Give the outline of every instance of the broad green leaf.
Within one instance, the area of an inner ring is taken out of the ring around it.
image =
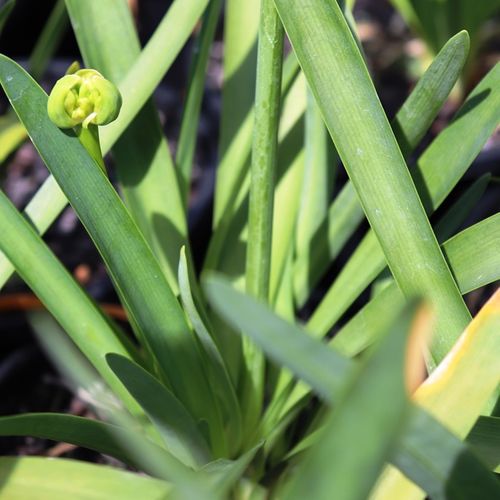
[[[365,500],[403,431],[409,412],[409,404],[404,377],[407,339],[415,310],[411,306],[396,322],[370,355],[366,357],[357,371],[346,383],[331,416],[322,430],[317,442],[298,467],[286,498],[298,500],[310,496],[315,499],[341,498],[347,500]]]
[[[110,367],[123,384],[144,410],[161,434],[168,450],[185,464],[194,467],[199,467],[207,463],[210,458],[210,452],[206,442],[192,417],[174,395],[152,375],[135,363],[122,356],[114,354],[107,354],[106,359]]]
[[[196,40],[193,52],[190,74],[187,87],[188,91],[184,106],[175,160],[176,165],[179,171],[179,180],[184,200],[187,205],[189,195],[190,183],[196,143],[202,99],[205,87],[205,77],[211,48],[220,15],[223,0],[209,2],[203,18],[201,31]]]
[[[29,413],[15,416],[0,417],[0,436],[29,436],[74,444],[106,454],[124,462],[129,465],[140,468],[141,464],[136,459],[133,452],[126,444],[131,433],[137,434],[137,439],[145,440],[145,436],[131,429],[122,427],[92,419],[75,416],[52,413]],[[164,451],[150,441],[148,446],[158,448],[159,454]]]
[[[461,32],[448,41],[416,86],[397,114],[392,124],[395,135],[405,157],[409,156],[429,127],[439,111],[458,78],[467,56],[469,44],[467,33]],[[328,210],[328,218],[324,220],[311,241],[311,254],[308,261],[301,259],[296,262],[295,292],[300,306],[303,305],[313,287],[315,286],[331,262],[337,255],[363,219],[363,212],[355,194],[355,190],[351,182],[347,182]],[[309,266],[309,272],[305,271]]]
[[[2,55],[0,61],[0,81],[16,112],[27,129],[42,158],[70,201],[99,250],[133,320],[139,327],[142,334],[142,340],[159,362],[159,368],[166,376],[176,395],[197,418],[207,418],[214,438],[220,435],[218,418],[213,414],[214,406],[211,392],[201,368],[198,348],[181,309],[152,253],[120,199],[102,171],[90,157],[74,133],[60,130],[50,121],[46,113],[47,96],[29,76],[17,64]],[[51,293],[51,300],[58,300],[58,294]],[[114,350],[102,350],[101,355]],[[71,315],[64,320],[71,321]],[[170,321],[165,322],[166,315]]]
[[[241,444],[241,411],[235,389],[228,373],[225,361],[221,355],[218,346],[210,333],[213,329],[200,297],[200,291],[193,271],[188,262],[183,248],[180,253],[178,278],[182,302],[185,311],[203,348],[203,352],[206,357],[206,369],[210,385],[213,389],[217,401],[222,412],[223,421],[228,430],[228,444],[235,453]]]
[[[405,432],[400,446],[395,452],[391,461],[398,468],[433,499],[469,499],[478,498],[492,500],[496,499],[500,494],[500,485],[492,473],[488,471],[483,462],[471,451],[469,446],[458,438],[445,427],[420,408],[414,406],[410,416],[408,426]],[[383,492],[377,497],[374,493],[370,498],[379,498],[383,500],[390,498],[402,498],[409,499],[404,490],[394,496],[387,495]],[[416,487],[408,481],[411,487],[414,492]],[[410,455],[413,460],[411,464],[407,460]],[[401,477],[396,474],[392,476],[397,480]],[[385,472],[380,479],[385,480]],[[419,494],[419,498],[426,496]]]
[[[419,159],[417,167],[413,172],[424,204],[429,213],[438,207],[446,197],[480,151],[484,144],[496,127],[500,118],[500,64],[497,64],[485,77],[472,92],[449,126],[436,138]],[[362,241],[330,288],[310,319],[308,327],[311,331],[326,332],[340,317],[357,297],[382,270],[386,264],[383,254],[374,234],[370,230]]]
[[[500,215],[496,214],[474,225],[459,233],[443,244],[442,248],[462,294],[464,294],[500,279],[500,257],[498,250],[500,243]],[[398,309],[404,302],[404,298],[396,284],[392,282],[365,306],[345,325],[338,331],[331,341],[332,345],[345,355],[352,356],[357,354],[374,340],[377,332],[385,330],[397,313]]]
[[[476,316],[441,363],[416,391],[413,396],[415,403],[426,410],[459,437],[464,439],[474,424],[485,404],[500,384],[500,365],[498,361],[500,354],[500,291],[497,291]],[[388,469],[377,487],[374,498],[402,498],[409,499],[422,497],[421,491],[395,469]]]
[[[439,361],[444,356],[470,319],[470,315],[442,254],[406,165],[381,105],[357,45],[338,5],[324,0],[315,0],[304,4],[298,0],[276,0],[277,7],[295,52],[319,106],[340,157],[352,181],[364,210],[381,246],[393,276],[406,297],[423,295],[428,298],[436,309],[436,332],[433,338],[432,356]]]
[[[208,479],[202,474],[194,474],[193,470],[181,462],[164,447],[161,437],[144,414],[142,419],[133,418],[118,407],[114,396],[95,376],[88,363],[70,343],[64,331],[57,327],[48,315],[42,312],[35,313],[39,317],[34,321],[32,311],[29,315],[39,341],[65,380],[71,384],[94,409],[98,415],[114,425],[106,426],[106,430],[113,431],[118,428],[116,436],[117,442],[133,459],[138,469],[158,478],[166,480],[181,487],[195,488],[200,491],[207,491],[211,488]],[[139,432],[139,428],[148,432]]]
[[[170,495],[173,487],[168,483],[155,479],[149,478],[107,466],[66,459],[50,459],[39,457],[0,457],[0,495],[4,498],[19,500],[34,498],[41,500],[64,500],[71,498],[78,500],[106,500],[112,498],[128,499],[133,500],[140,498],[147,500],[158,500],[163,499]]]
[[[312,387],[317,394],[331,404],[336,404],[343,385],[358,365],[356,361],[349,360],[308,335],[302,330],[277,317],[262,304],[236,291],[225,281],[213,277],[204,282],[208,297],[213,306],[239,331],[251,336],[274,361],[289,369]],[[473,498],[488,487],[489,491],[498,491],[498,485],[489,473],[461,441],[422,409],[412,405],[409,423],[404,433],[399,447],[395,451],[391,459],[401,470],[429,492],[441,492],[456,488]],[[470,473],[475,478],[471,481],[463,481],[463,464]],[[307,388],[301,394],[307,394]],[[450,477],[450,471],[454,472]]]
[[[462,438],[466,437],[490,397],[500,385],[500,365],[497,361],[500,357],[500,291],[497,291],[482,308],[461,336],[448,355],[418,389],[413,396],[414,401],[445,424],[456,434]]]
[[[500,473],[500,417],[490,417],[482,416],[477,421],[467,436],[467,441],[472,447],[479,457],[497,473]]]
[[[132,216],[155,253],[173,291],[178,294],[176,275],[180,248],[186,244],[187,224],[176,172],[153,102],[149,99],[112,148],[124,199],[130,209]],[[107,1],[91,0],[83,3],[77,0],[66,0],[76,36],[86,64],[98,70],[109,79],[117,83],[123,81],[140,54],[140,46],[130,11],[126,3],[120,0]]]
[[[107,366],[104,356],[108,352],[115,352],[128,356],[124,347],[116,337],[114,332],[107,320],[89,297],[79,286],[33,229],[29,223],[13,206],[3,192],[0,191],[0,247],[11,261],[22,278],[32,289],[68,334],[130,411],[136,414],[142,413],[137,404],[129,395],[120,382]]]
[[[402,150],[406,156],[414,149],[436,116],[458,78],[468,52],[468,36],[464,33],[459,33],[449,41],[436,57],[401,108],[392,123],[393,130]],[[364,215],[352,184],[349,180],[329,208],[327,218],[323,219],[309,244],[311,253],[308,257],[299,255],[295,264],[294,287],[299,306],[303,305],[309,296],[310,292],[330,264],[332,259],[336,257],[348,239],[354,232],[362,220]]]
[[[212,277],[205,281],[205,289],[210,303],[233,327],[236,331],[240,331],[249,336],[266,350],[268,355],[277,362],[282,363],[284,358],[288,359],[289,364],[293,363],[297,375],[311,385],[320,396],[330,399],[333,393],[338,394],[346,377],[352,368],[352,362],[332,350],[320,348],[315,340],[310,338],[302,329],[287,322],[274,314],[259,302],[236,291],[225,281],[219,278]],[[282,341],[286,338],[286,347]],[[329,370],[324,369],[327,364]]]

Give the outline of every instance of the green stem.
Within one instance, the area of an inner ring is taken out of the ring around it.
[[[259,37],[255,107],[255,118],[252,151],[251,178],[249,205],[249,221],[246,269],[246,287],[248,293],[264,301],[268,302],[271,255],[274,186],[277,152],[284,31],[272,0],[263,0],[261,7],[261,19]],[[250,387],[245,388],[244,397],[249,399],[247,411],[250,424],[260,413],[263,398],[264,360],[262,353],[251,342],[245,342],[244,347],[247,364]]]
[[[255,113],[255,120],[252,151],[251,178],[249,209],[249,230],[247,254],[246,281],[247,292],[257,297],[267,301],[268,297],[271,250],[274,182],[276,166],[276,160],[282,66],[283,36],[283,29],[272,0],[264,0],[262,6],[259,40]]]
[[[89,154],[96,162],[101,168],[106,175],[106,170],[100,145],[99,133],[97,125],[90,124],[87,129],[81,126],[75,127],[76,133],[80,141],[83,145]]]

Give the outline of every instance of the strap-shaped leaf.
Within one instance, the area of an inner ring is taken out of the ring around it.
[[[213,327],[203,306],[201,295],[194,273],[187,259],[184,247],[180,255],[178,277],[182,303],[185,311],[202,346],[206,360],[206,369],[210,384],[213,389],[217,402],[221,410],[224,424],[228,430],[228,444],[234,453],[238,450],[241,443],[241,410],[235,389],[229,375],[225,361],[213,337]]]
[[[500,257],[498,250],[500,243],[500,214],[496,214],[466,229],[444,243],[442,247],[462,294],[464,294],[500,279]],[[385,329],[404,302],[404,298],[396,284],[392,282],[365,306],[345,325],[340,329],[330,343],[345,355],[354,356],[371,343],[375,339],[376,333]]]
[[[331,404],[338,402],[339,394],[348,377],[357,366],[357,362],[345,358],[319,341],[312,338],[301,329],[279,318],[262,304],[236,291],[226,282],[220,278],[210,277],[205,283],[207,295],[211,303],[235,329],[249,335],[274,361],[287,368],[312,387],[314,391]],[[473,498],[485,491],[499,493],[499,487],[488,471],[469,450],[466,445],[422,409],[413,405],[408,425],[403,434],[400,445],[390,460],[422,488],[430,493],[439,492],[443,494],[450,488],[463,492]],[[467,481],[463,481],[464,477],[462,466],[467,468]],[[473,475],[475,480],[469,480]]]
[[[400,317],[370,355],[363,362],[356,374],[346,383],[342,393],[316,443],[297,470],[295,479],[289,487],[289,493],[285,498],[300,500],[309,496],[315,499],[341,498],[347,500],[366,499],[401,435],[409,413],[409,402],[404,380],[406,343],[415,311],[411,306]]]
[[[65,442],[90,449],[109,455],[122,461],[129,465],[140,468],[141,464],[136,461],[133,451],[126,446],[128,434],[136,431],[128,429],[115,425],[77,416],[52,413],[29,413],[15,416],[0,417],[0,436],[29,436],[56,441]],[[148,443],[149,447],[154,447],[160,454],[165,451],[152,443]],[[137,433],[137,439],[145,440],[144,435]]]
[[[500,473],[500,417],[490,417],[482,416],[477,421],[467,437],[467,441],[482,460],[492,468],[496,473]]]
[[[497,291],[476,316],[441,363],[416,391],[413,396],[415,403],[426,410],[445,425],[460,438],[464,439],[472,427],[486,403],[500,385],[500,365],[497,361],[500,357],[500,291]],[[389,468],[377,486],[375,498],[393,498],[418,499],[422,497],[421,491],[397,470]],[[480,498],[494,498],[487,488]]]
[[[106,359],[110,367],[131,394],[139,403],[161,434],[169,451],[180,460],[191,467],[199,467],[207,463],[210,458],[210,452],[207,444],[196,425],[192,417],[174,395],[154,377],[138,365],[124,357],[116,354],[107,354]]]
[[[500,116],[500,64],[497,64],[485,77],[472,92],[452,123],[440,134],[421,157],[413,173],[422,196],[422,201],[429,213],[439,206],[446,197],[479,152],[499,122]],[[359,295],[382,270],[386,264],[383,254],[373,232],[369,231],[333,283],[311,318],[309,324],[311,331],[326,332],[340,317]]]
[[[41,457],[1,457],[0,462],[0,481],[2,485],[1,492],[5,498],[19,499],[36,498],[40,500],[63,500],[69,498],[78,498],[92,500],[102,500],[106,498],[120,498],[126,500],[134,500],[138,498],[157,499],[164,498],[172,492],[172,485],[160,480],[140,476],[136,474],[106,466],[65,459],[49,459]]]
[[[391,124],[403,154],[407,157],[414,149],[433,121],[459,77],[468,53],[469,41],[466,33],[462,32],[450,39],[433,61],[399,111]],[[363,219],[364,215],[352,184],[349,180],[329,207],[328,217],[324,219],[310,242],[311,251],[308,261],[299,257],[295,265],[295,292],[299,305],[303,305],[309,294],[325,271]]]
[[[49,119],[46,113],[47,97],[43,91],[19,65],[4,56],[0,56],[0,81],[13,107],[28,131],[43,160],[65,193],[99,250],[130,314],[142,333],[143,340],[159,362],[159,368],[166,375],[176,394],[197,418],[206,418],[215,434],[220,436],[211,393],[201,368],[199,351],[182,311],[150,249],[115,191],[101,170],[90,157],[76,136],[71,132],[62,132]],[[54,300],[58,297],[51,292]]]
[[[436,310],[436,332],[433,338],[432,356],[440,361],[471,318],[439,247],[417,192],[356,43],[337,3],[324,0],[314,0],[304,3],[299,0],[276,0],[276,6],[305,75],[316,99],[340,157],[352,181],[369,222],[376,235],[392,273],[406,297],[422,295],[429,298]]]
[[[68,334],[130,411],[137,414],[142,413],[137,404],[124,389],[122,385],[107,366],[104,357],[106,352],[116,352],[127,356],[126,350],[116,337],[110,324],[99,309],[75,281],[33,229],[29,223],[13,206],[4,193],[0,191],[0,247],[13,263],[21,277],[30,286]]]
[[[187,243],[187,223],[177,176],[167,143],[160,125],[157,112],[150,98],[113,147],[113,152],[124,199],[134,219],[155,253],[173,291],[178,294],[176,275],[180,248]],[[90,0],[83,3],[77,0],[66,0],[76,37],[86,65],[96,69],[113,82],[121,82],[140,54],[140,46],[131,13],[126,3],[119,0],[108,1]],[[175,28],[179,31],[185,29],[182,25]]]

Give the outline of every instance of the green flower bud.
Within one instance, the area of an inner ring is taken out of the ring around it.
[[[90,69],[81,69],[72,74],[68,74],[57,81],[49,96],[47,109],[49,117],[59,128],[72,128],[80,124],[86,129],[90,124],[99,125],[105,125],[116,119],[119,113],[122,101],[121,96],[116,86],[101,75],[98,71]]]

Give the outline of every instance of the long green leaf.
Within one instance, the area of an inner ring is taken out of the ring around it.
[[[254,120],[254,110],[252,106],[248,111],[244,119],[244,124],[225,154],[220,161],[218,169],[218,175],[220,179],[225,179],[224,184],[220,181],[221,187],[215,189],[226,190],[229,186],[228,176],[238,174],[230,193],[225,194],[228,198],[224,203],[228,206],[223,212],[211,239],[204,265],[205,269],[215,270],[220,268],[220,264],[226,262],[221,254],[229,245],[235,251],[234,245],[231,240],[231,230],[235,225],[241,232],[242,219],[246,224],[247,216],[241,217],[242,205],[247,196],[249,185],[248,173],[252,140],[252,124]],[[281,94],[284,101],[282,108],[282,114],[280,118],[280,133],[279,140],[280,146],[289,139],[290,127],[284,127],[282,122],[286,121],[287,108],[292,107],[285,102],[291,100],[290,96],[293,92],[293,86],[296,82],[299,69],[298,61],[292,51],[286,58],[283,64],[283,70]],[[293,108],[300,108],[299,116],[305,108],[305,101],[304,104],[296,103]],[[295,123],[298,118],[296,115],[291,121]]]
[[[476,316],[442,362],[415,392],[413,396],[415,403],[426,410],[445,425],[461,439],[465,438],[488,400],[497,389],[500,383],[500,365],[497,361],[500,355],[500,291],[497,291]],[[389,468],[377,486],[374,498],[393,498],[418,499],[422,497],[422,492],[395,469]],[[481,494],[482,498],[494,498],[488,490]]]
[[[93,239],[103,258],[133,320],[140,328],[145,342],[158,361],[161,372],[165,374],[175,393],[198,418],[208,418],[215,443],[220,437],[217,418],[212,414],[214,409],[211,392],[201,369],[199,351],[182,311],[151,251],[112,186],[72,132],[62,132],[49,119],[46,113],[47,96],[21,67],[2,55],[0,61],[0,81],[14,108],[27,129],[42,158],[62,188]]]
[[[452,122],[434,141],[419,159],[417,167],[413,172],[425,207],[430,213],[440,205],[478,154],[500,120],[500,64],[497,64],[478,85],[470,95]],[[374,234],[370,231],[362,241],[332,285],[309,321],[310,331],[327,331],[385,266],[385,259]]]
[[[111,498],[132,499],[140,498],[160,500],[170,494],[172,486],[166,482],[155,479],[143,477],[133,473],[119,470],[106,466],[65,459],[50,459],[39,457],[1,457],[0,462],[0,495],[5,498],[18,499],[36,498],[40,500],[65,500],[69,498],[92,500],[103,500]]]
[[[224,77],[222,99],[222,108],[219,147],[219,153],[220,161],[217,173],[214,205],[213,226],[217,227],[222,217],[233,202],[245,173],[245,152],[250,151],[253,120],[253,115],[250,111],[254,103],[255,88],[253,83],[256,75],[257,38],[259,24],[260,0],[249,2],[242,0],[227,0],[225,7],[224,39],[225,43],[224,58]],[[243,157],[241,163],[234,164],[237,157]]]
[[[52,413],[29,413],[20,415],[0,417],[0,436],[29,436],[56,441],[65,442],[91,449],[113,457],[135,467],[141,467],[134,456],[134,452],[126,446],[128,435],[136,431],[115,425],[77,416]],[[145,440],[144,435],[137,433],[137,439]],[[157,448],[159,452],[164,452],[152,442],[149,446]]]
[[[329,158],[329,152],[331,141],[319,110],[309,89],[307,93],[307,104],[305,116],[305,135],[304,139],[305,153],[305,160],[303,181],[297,225],[295,234],[296,260],[303,260],[308,263],[305,271],[309,277],[310,272],[309,267],[310,254],[312,250],[311,245],[311,239],[321,224],[326,218],[333,188],[333,174],[338,158]]]
[[[473,449],[495,472],[500,473],[500,417],[487,417],[483,416],[479,418],[467,437],[467,442],[471,445]]]
[[[294,362],[294,369],[298,370],[297,375],[308,383],[324,398],[330,399],[334,393],[337,397],[346,378],[353,366],[351,361],[343,357],[332,350],[324,349],[318,349],[315,341],[305,334],[301,328],[292,325],[272,313],[261,303],[237,292],[225,281],[219,278],[211,277],[205,281],[205,288],[210,303],[228,320],[237,331],[241,331],[261,345],[265,343],[265,349],[268,355],[282,363],[283,356],[293,360],[303,359],[304,363]],[[286,337],[288,341],[285,350],[280,340]],[[325,369],[326,364],[329,368],[328,374]],[[314,349],[314,357],[310,350]],[[304,351],[310,354],[304,356]]]
[[[132,216],[156,255],[173,291],[179,293],[176,277],[180,247],[187,244],[187,223],[178,181],[173,162],[152,100],[148,100],[114,146],[113,151],[119,179],[125,201],[130,208]],[[91,0],[83,3],[77,0],[66,0],[76,37],[86,65],[97,69],[109,79],[117,83],[123,81],[140,54],[140,46],[130,11],[126,3],[120,0],[113,0],[104,3],[99,0]]]
[[[500,257],[498,250],[500,243],[500,214],[497,214],[466,229],[443,244],[442,248],[462,294],[464,294],[500,279]],[[339,330],[330,343],[344,355],[353,356],[357,354],[374,340],[377,332],[383,330],[388,326],[400,307],[404,302],[404,298],[396,284],[392,282],[378,295],[365,306],[345,325]]]
[[[433,61],[397,114],[392,123],[393,131],[406,158],[418,144],[436,116],[457,80],[467,57],[469,42],[467,34],[462,32],[450,39]],[[348,181],[329,208],[328,217],[324,219],[310,242],[311,251],[308,259],[299,257],[295,265],[295,292],[299,305],[303,305],[309,294],[331,262],[339,253],[346,241],[353,233],[363,219],[364,214],[359,203],[352,183]]]
[[[286,30],[342,160],[352,181],[364,210],[382,248],[392,273],[406,297],[422,295],[429,297],[437,311],[436,332],[433,338],[432,355],[437,360],[442,359],[469,320],[470,316],[438,245],[417,192],[381,105],[357,45],[338,5],[324,0],[311,1],[305,5],[299,1],[275,0]]]
[[[197,335],[207,359],[207,369],[209,381],[222,412],[223,421],[228,430],[228,443],[234,453],[239,449],[241,442],[241,411],[235,389],[229,375],[226,364],[215,341],[212,337],[213,327],[210,323],[207,313],[204,308],[194,273],[188,262],[184,249],[182,249],[179,264],[179,285],[183,307]]]
[[[86,397],[99,414],[115,425],[107,426],[106,430],[113,431],[117,425],[119,430],[115,437],[129,456],[133,456],[134,462],[139,469],[148,473],[155,477],[166,480],[188,491],[198,490],[198,494],[211,489],[207,479],[203,474],[195,474],[192,469],[184,464],[163,447],[160,435],[147,419],[139,420],[120,410],[116,405],[114,396],[95,376],[88,363],[74,348],[68,340],[64,331],[59,328],[45,312],[30,313],[30,321],[36,332],[39,340],[47,353],[66,381],[70,382],[74,388],[80,390]],[[159,446],[152,444],[151,437],[156,442]],[[136,431],[144,429],[148,434]],[[130,428],[133,432],[127,432]]]
[[[321,433],[318,442],[296,471],[296,477],[290,486],[290,494],[285,498],[300,499],[310,496],[315,499],[330,499],[334,497],[347,500],[366,499],[385,463],[389,458],[404,428],[408,416],[409,404],[404,379],[406,342],[415,311],[413,307],[407,309],[380,342],[377,347],[363,362],[356,374],[347,382],[331,416]]]
[[[120,382],[106,365],[104,356],[108,352],[116,352],[128,356],[126,350],[116,337],[109,323],[89,297],[80,287],[28,223],[8,200],[4,193],[0,191],[0,247],[12,262],[23,279],[30,286],[61,325],[113,390],[122,400],[128,409],[137,414],[141,413],[137,404],[128,394]],[[60,296],[64,296],[63,302]]]
[[[313,388],[315,392],[331,404],[335,404],[347,378],[356,368],[357,362],[348,359],[309,336],[302,330],[277,317],[262,304],[236,291],[225,281],[213,277],[204,282],[208,297],[213,306],[238,330],[252,337],[274,361],[289,369]],[[450,489],[461,491],[473,498],[485,491],[499,492],[499,487],[495,480],[463,443],[423,410],[413,405],[408,425],[403,435],[400,446],[394,453],[391,459],[405,474],[430,493],[446,491]],[[476,478],[472,481],[463,481],[465,469],[467,471]]]
[[[187,465],[199,467],[207,463],[210,457],[210,452],[206,442],[197,427],[195,421],[173,394],[155,378],[141,367],[124,357],[114,354],[107,354],[106,359],[110,367],[131,394],[140,404],[162,435],[169,451]]]

